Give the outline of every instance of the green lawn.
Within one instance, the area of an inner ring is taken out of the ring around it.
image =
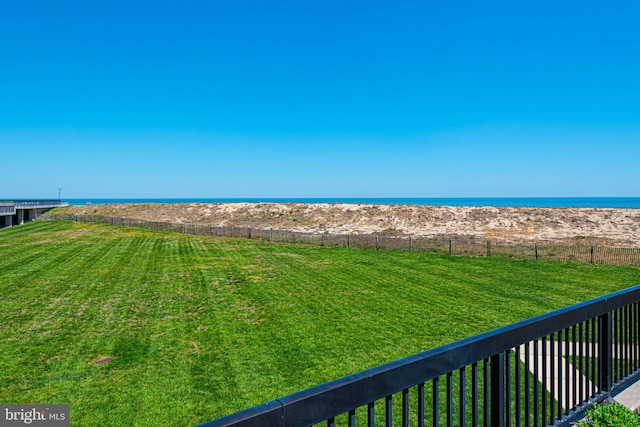
[[[0,231],[0,403],[70,403],[72,425],[139,426],[165,425],[190,426],[433,347],[535,315],[640,283],[640,269],[633,268],[509,260],[274,244],[163,233],[105,225],[62,222],[34,222]],[[91,363],[108,356],[117,358],[101,366]]]

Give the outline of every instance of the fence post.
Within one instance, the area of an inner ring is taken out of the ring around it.
[[[598,327],[599,331],[598,336],[598,370],[599,374],[598,383],[600,391],[607,393],[611,390],[612,382],[612,329],[611,312],[610,312],[598,317]]]
[[[594,264],[594,247],[592,244],[590,247],[590,263],[593,264]]]
[[[452,253],[452,241],[450,238],[448,242],[448,247],[449,255],[453,254]]]
[[[535,259],[538,260],[538,247],[536,242],[534,245],[535,257]]]
[[[347,248],[350,248],[350,238],[351,234],[349,233],[347,236]]]
[[[491,257],[491,252],[490,243],[491,245],[490,241],[487,241],[487,257]]]
[[[490,425],[493,427],[504,427],[505,413],[505,393],[504,386],[505,380],[504,376],[505,358],[505,353],[500,353],[490,358],[490,413]]]
[[[376,251],[379,250],[379,237],[376,233]]]
[[[252,237],[252,231],[250,227],[248,229],[248,239],[251,239]]]
[[[412,252],[413,248],[413,239],[411,236],[409,239],[409,251]]]
[[[270,231],[270,242],[273,242],[273,229],[271,226]]]
[[[325,233],[322,234],[322,239],[321,246],[323,246],[324,248],[325,244]]]

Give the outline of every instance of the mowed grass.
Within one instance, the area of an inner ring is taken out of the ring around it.
[[[198,237],[95,224],[60,222],[36,222],[0,231],[0,403],[69,403],[73,426],[191,426],[322,383],[481,332],[640,283],[640,269],[576,264],[521,262],[507,260],[272,244],[252,241]],[[92,362],[113,356],[115,360],[98,366]]]

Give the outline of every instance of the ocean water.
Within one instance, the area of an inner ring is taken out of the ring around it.
[[[364,203],[368,204],[409,205],[471,206],[500,206],[523,207],[577,207],[612,208],[640,208],[640,197],[508,197],[502,198],[88,198],[62,199],[72,205],[130,203],[160,203],[167,204],[196,202],[200,203],[271,202],[285,203],[289,202],[312,203]]]

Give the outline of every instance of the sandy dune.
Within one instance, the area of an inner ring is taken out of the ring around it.
[[[438,237],[473,236],[477,239],[505,242],[551,241],[556,242],[586,242],[626,246],[640,246],[640,209],[588,208],[528,208],[516,207],[400,205],[278,203],[185,203],[181,204],[125,204],[74,206],[57,209],[58,213],[89,214],[124,217],[169,222],[243,226],[257,228],[270,228],[309,232],[324,232],[336,234],[353,233],[389,233],[411,236]]]

